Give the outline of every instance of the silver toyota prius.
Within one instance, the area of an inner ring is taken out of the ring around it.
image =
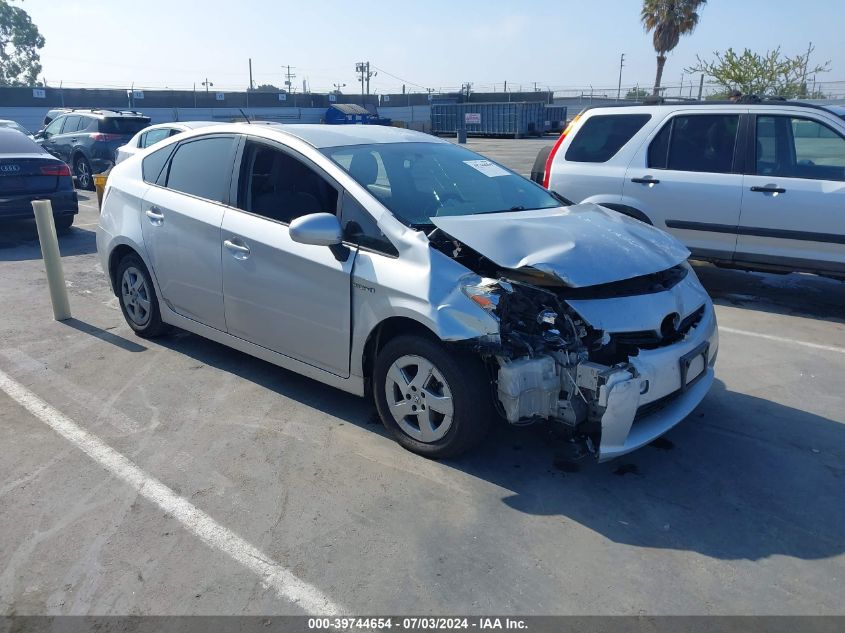
[[[606,461],[656,439],[686,417],[705,396],[712,383],[719,339],[712,303],[687,261],[689,253],[677,240],[654,227],[593,204],[572,205],[530,181],[462,147],[422,133],[380,126],[264,125],[240,123],[185,132],[116,165],[108,180],[97,235],[98,253],[129,326],[141,337],[155,337],[174,325],[351,393],[372,396],[383,424],[404,448],[432,458],[455,456],[479,442],[497,418],[517,426],[546,419],[583,449]]]

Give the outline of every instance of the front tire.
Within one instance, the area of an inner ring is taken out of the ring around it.
[[[424,337],[407,335],[390,340],[379,353],[375,363],[373,385],[378,413],[384,425],[401,445],[412,452],[431,458],[455,457],[481,442],[489,430],[493,415],[489,377],[479,359],[459,351],[448,350],[442,343]]]
[[[116,278],[119,303],[125,319],[138,336],[145,338],[152,338],[162,334],[168,329],[161,319],[158,301],[150,275],[143,261],[135,253],[124,257],[119,263]]]

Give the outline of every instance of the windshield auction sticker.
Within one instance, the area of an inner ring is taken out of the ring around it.
[[[469,166],[484,174],[489,177],[497,177],[510,175],[510,172],[495,164],[488,160],[468,160],[463,162]]]

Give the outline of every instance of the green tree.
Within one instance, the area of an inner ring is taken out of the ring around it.
[[[5,0],[0,0],[0,86],[14,86],[35,85],[37,77],[42,68],[38,51],[44,46],[45,41],[25,10],[11,5]]]
[[[274,85],[270,84],[261,84],[254,90],[257,92],[281,92],[281,89]]]
[[[657,67],[653,95],[659,95],[667,53],[671,52],[678,44],[681,36],[693,32],[699,21],[699,9],[705,5],[707,0],[644,0],[641,12],[641,20],[647,33],[652,31],[654,48],[657,53]]]
[[[829,71],[830,62],[812,65],[810,61],[814,48],[812,43],[805,54],[790,57],[782,54],[780,47],[760,55],[746,48],[739,54],[729,47],[724,53],[714,52],[714,60],[705,60],[697,56],[697,64],[685,72],[700,72],[709,77],[711,81],[719,86],[719,97],[738,89],[744,95],[777,96],[788,98],[812,96],[808,94],[807,79],[813,75]]]
[[[632,100],[642,100],[648,96],[648,91],[642,88],[636,87],[628,91],[625,96],[625,99]]]

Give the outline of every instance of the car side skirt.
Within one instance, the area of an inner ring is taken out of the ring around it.
[[[343,378],[308,364],[278,353],[203,324],[178,314],[171,310],[164,302],[160,300],[159,304],[163,321],[169,324],[250,355],[283,368],[352,394],[359,396],[364,396],[364,381],[361,377],[352,375],[348,378]]]

